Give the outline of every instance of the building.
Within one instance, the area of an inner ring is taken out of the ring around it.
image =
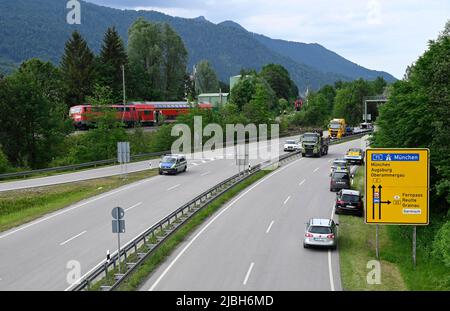
[[[208,103],[212,104],[215,108],[221,107],[226,104],[228,103],[229,97],[229,93],[206,93],[198,95],[198,102],[199,104],[204,103]]]

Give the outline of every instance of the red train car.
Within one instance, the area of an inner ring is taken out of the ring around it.
[[[87,129],[93,125],[92,116],[100,114],[106,109],[111,109],[116,110],[116,119],[123,122],[126,126],[131,127],[136,124],[147,125],[153,125],[161,121],[168,122],[173,122],[180,114],[187,114],[192,107],[193,106],[185,102],[134,102],[126,105],[111,105],[104,107],[97,107],[89,105],[82,105],[71,107],[69,115],[73,122],[73,124],[76,129]],[[200,109],[212,109],[212,105],[207,103],[203,103],[198,105]]]

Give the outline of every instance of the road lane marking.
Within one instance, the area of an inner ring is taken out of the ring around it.
[[[167,189],[167,191],[170,191],[175,189],[179,187],[181,184],[178,184],[174,186]]]
[[[199,164],[194,162],[190,164],[193,164],[191,165],[198,166]]]
[[[317,172],[320,168],[319,166],[318,168],[316,168],[313,172],[313,173]]]
[[[210,172],[206,172],[200,175],[201,176],[205,176],[209,174],[210,174]]]
[[[60,242],[60,246],[62,246],[79,237],[87,232],[86,230],[82,232],[65,241],[61,243]]]
[[[302,186],[306,181],[306,179],[303,180],[303,181],[299,183],[299,186]]]
[[[125,208],[125,212],[130,210],[141,205],[143,202],[140,202],[126,209]]]
[[[330,285],[331,291],[335,291],[334,282],[333,271],[332,266],[331,255],[331,251],[329,248],[328,253],[328,261],[329,275]],[[334,217],[335,212],[334,205],[332,207],[331,219],[335,218]]]
[[[244,280],[243,283],[244,287],[247,283],[249,278],[254,266],[254,262],[251,263],[246,275]]]
[[[223,214],[235,204],[242,198],[251,191],[264,182],[275,175],[283,171],[298,162],[298,160],[296,160],[291,163],[271,173],[259,181],[244,192],[231,202],[224,208],[213,218],[196,234],[178,254],[170,263],[153,284],[149,289],[149,291],[153,291],[156,287],[170,270],[181,257],[194,242]]]
[[[285,200],[283,204],[286,205],[289,200],[290,200],[291,196],[288,196],[286,200]]]
[[[149,178],[140,182],[122,188],[99,196],[93,199],[80,204],[70,208],[68,208],[62,211],[36,221],[24,226],[12,231],[0,236],[0,239],[2,239],[13,234],[26,229],[30,227],[46,221],[51,219],[55,217],[84,206],[97,201],[118,193],[132,188],[140,185],[147,182],[157,180],[162,176],[157,176],[155,177]]]
[[[205,160],[200,161],[203,163],[207,163],[207,161]]]
[[[331,160],[328,160],[328,163],[331,163],[333,159],[329,159]]]
[[[274,223],[274,221],[272,221],[269,226],[267,230],[266,229],[266,233],[269,233]]]

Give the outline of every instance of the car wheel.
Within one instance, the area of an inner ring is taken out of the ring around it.
[[[306,250],[306,248],[310,248],[309,247],[307,244],[303,243],[303,246]]]
[[[186,172],[187,168],[187,166],[185,166],[183,172]]]
[[[332,250],[336,250],[337,249],[337,245],[335,245],[331,247]]]
[[[302,157],[305,157],[307,155],[304,153],[302,153]]]
[[[159,171],[159,175],[163,175],[163,173],[160,169]]]

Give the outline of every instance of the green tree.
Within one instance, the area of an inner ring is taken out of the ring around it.
[[[255,92],[252,97],[252,98],[248,103],[244,105],[243,109],[243,113],[246,118],[252,123],[257,124],[270,124],[270,107],[272,103],[273,99],[273,91],[268,89],[264,84],[258,83],[255,87]]]
[[[277,98],[283,98],[287,100],[295,100],[298,96],[298,88],[295,84],[291,79],[289,73],[286,68],[281,65],[274,64],[270,64],[263,67],[259,75],[267,81],[271,87],[275,92]]]
[[[236,104],[240,110],[253,99],[257,91],[258,86],[265,88],[267,93],[268,108],[269,110],[279,112],[278,105],[278,101],[275,93],[270,86],[266,80],[262,78],[255,75],[251,75],[240,79],[238,83],[234,86],[231,93],[230,102]]]
[[[2,146],[0,144],[0,174],[7,172],[7,171],[9,168],[9,162],[6,156],[3,152],[2,150]]]
[[[217,75],[210,63],[206,60],[202,60],[196,65],[195,82],[195,86],[197,94],[208,93],[214,93],[219,91],[219,84],[218,80]]]
[[[66,98],[67,104],[71,106],[84,103],[87,96],[91,94],[93,85],[96,77],[95,62],[95,56],[89,48],[86,42],[78,32],[74,31],[71,38],[66,42],[64,54],[61,61],[61,69],[67,93]]]
[[[45,167],[56,154],[69,130],[70,126],[66,120],[67,108],[64,103],[63,98],[60,72],[50,63],[32,59],[22,64],[17,71],[5,78],[0,84],[0,122],[2,126],[0,130],[0,140],[3,146],[3,150],[11,163],[16,166],[36,168]]]
[[[366,81],[360,79],[350,83],[346,84],[343,88],[338,89],[337,92],[334,103],[333,118],[344,118],[348,124],[352,125],[356,125],[360,123],[362,119],[363,113],[363,101],[364,97],[368,96],[373,95],[371,85]]]
[[[101,85],[108,86],[112,91],[113,97],[111,103],[120,101],[123,97],[123,83],[122,66],[127,67],[128,60],[125,48],[122,40],[115,27],[111,27],[106,31],[99,59],[99,76],[98,80]]]

